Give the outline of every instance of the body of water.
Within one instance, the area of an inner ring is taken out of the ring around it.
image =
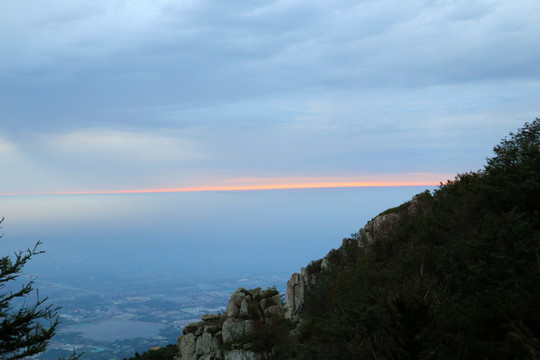
[[[112,341],[128,339],[141,337],[142,338],[147,338],[159,335],[159,331],[165,327],[163,324],[126,320],[107,320],[65,327],[61,332],[65,332],[82,333],[82,336],[94,341]]]

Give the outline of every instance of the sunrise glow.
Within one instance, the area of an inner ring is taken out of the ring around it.
[[[49,191],[29,193],[2,193],[0,196],[48,195],[88,195],[111,194],[134,194],[157,193],[203,192],[230,191],[284,190],[307,189],[350,188],[373,187],[392,187],[415,186],[435,186],[440,184],[442,180],[450,177],[446,174],[421,173],[423,174],[416,174],[388,175],[384,177],[388,180],[377,180],[374,176],[370,179],[360,179],[355,181],[351,178],[335,178],[323,177],[319,178],[315,177],[311,178],[256,178],[234,179],[223,181],[215,185],[158,188],[138,189],[96,190],[54,191]]]

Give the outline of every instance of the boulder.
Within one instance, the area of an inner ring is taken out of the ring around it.
[[[187,334],[181,337],[180,344],[180,349],[181,359],[184,360],[194,360],[196,359],[195,355],[196,347],[196,338],[194,334],[192,333],[187,333]]]
[[[249,318],[249,312],[248,299],[246,296],[241,302],[240,309],[239,307],[239,312],[238,316],[242,318]]]
[[[176,360],[217,360],[232,359],[265,360],[270,359],[267,351],[253,352],[253,345],[250,341],[256,320],[261,326],[270,326],[276,316],[283,316],[284,311],[280,295],[272,291],[263,291],[259,288],[252,290],[247,290],[239,287],[231,296],[227,306],[227,314],[205,314],[201,316],[202,321],[186,325],[183,331],[184,335],[178,339],[179,356]],[[305,269],[300,277],[307,277]]]
[[[212,324],[210,325],[205,325],[204,328],[204,332],[207,332],[213,334],[217,334],[215,333],[219,332],[220,328],[218,324]]]
[[[195,359],[221,359],[222,355],[220,350],[218,340],[209,333],[206,332],[197,338],[196,342]]]
[[[199,332],[202,331],[203,326],[204,328],[205,322],[203,321],[199,322],[198,322],[187,324],[183,330],[183,333],[184,335],[190,333],[196,333],[199,329]]]
[[[246,290],[242,288],[240,288],[237,290],[232,294],[227,306],[227,316],[230,317],[237,317],[239,316],[240,308],[242,301],[246,298],[246,293],[245,295]]]
[[[277,305],[271,306],[264,310],[264,313],[265,317],[274,317],[283,316],[283,309],[281,304]]]
[[[273,305],[269,299],[268,298],[264,298],[260,300],[259,305],[262,311],[263,309],[263,311],[268,307]]]
[[[224,323],[222,329],[222,337],[224,343],[233,343],[250,334],[252,327],[252,320],[244,320],[233,318],[228,318]]]

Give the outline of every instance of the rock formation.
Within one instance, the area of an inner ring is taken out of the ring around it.
[[[286,304],[286,308],[285,317],[294,321],[298,321],[305,299],[306,291],[313,282],[317,274],[324,271],[328,271],[329,267],[329,253],[324,258],[311,262],[312,271],[308,271],[308,268],[302,268],[300,273],[294,273],[287,283]],[[365,225],[359,232],[357,238],[349,238],[343,239],[342,247],[336,251],[341,251],[344,247],[355,244],[360,247],[386,236],[394,230],[398,224],[399,216],[397,213],[388,213],[390,214],[379,215]],[[413,201],[408,204],[409,209],[414,208],[416,212],[416,199],[413,198]]]
[[[240,288],[231,295],[227,308],[226,314],[207,314],[200,317],[202,321],[186,325],[178,341],[179,355],[176,359],[187,360],[269,360],[273,358],[271,349],[260,349],[254,344],[257,334],[254,329],[272,325],[273,319],[284,317],[284,311],[279,293],[275,289],[261,290],[261,288],[250,290]]]
[[[305,300],[307,290],[321,272],[330,271],[330,256],[336,252],[344,252],[344,248],[355,245],[361,247],[385,237],[397,228],[400,217],[397,213],[388,213],[377,216],[369,222],[352,238],[344,239],[341,247],[328,253],[324,258],[314,261],[306,268],[302,268],[300,273],[294,273],[287,283],[286,304],[284,310],[279,293],[274,288],[263,291],[259,288],[251,290],[240,288],[231,295],[225,314],[219,315],[208,314],[201,317],[201,322],[189,324],[185,327],[178,341],[179,355],[178,360],[268,360],[273,359],[272,349],[258,349],[254,346],[255,328],[263,326],[270,326],[275,319],[284,318],[295,322],[299,320]],[[412,214],[418,212],[417,197],[407,204],[407,213]]]

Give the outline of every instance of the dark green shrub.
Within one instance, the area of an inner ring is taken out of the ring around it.
[[[435,191],[419,194],[413,203],[407,203],[382,213],[399,213],[400,220],[396,228],[361,248],[351,246],[345,241],[345,246],[329,253],[330,272],[318,277],[307,293],[295,354],[301,359],[540,359],[540,273],[540,120],[536,119],[495,147],[495,157],[489,160],[484,170],[461,174]],[[407,207],[415,205],[414,212]]]

